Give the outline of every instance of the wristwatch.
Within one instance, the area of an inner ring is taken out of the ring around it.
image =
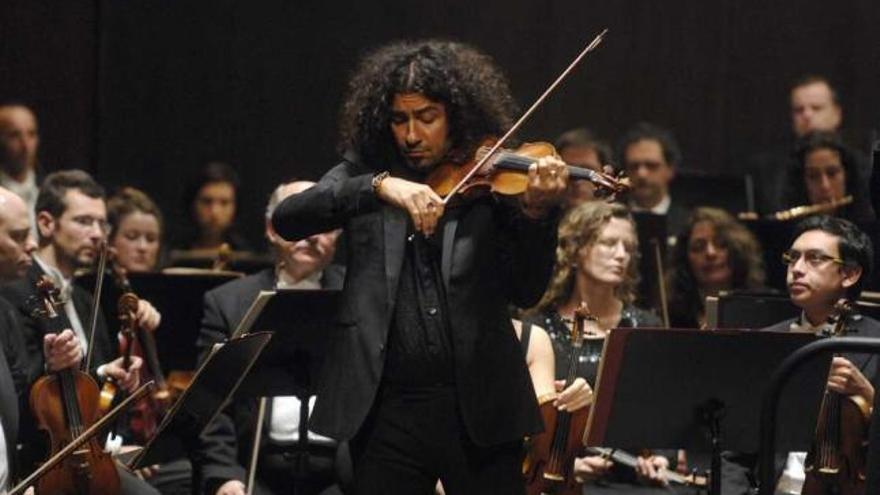
[[[390,176],[390,172],[386,170],[378,173],[374,175],[371,181],[371,186],[374,194],[378,194],[378,190],[383,180],[384,180]]]

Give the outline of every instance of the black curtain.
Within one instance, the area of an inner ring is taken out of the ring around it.
[[[398,0],[323,2],[199,0],[91,1],[8,0],[0,25],[0,97],[33,100],[43,127],[42,161],[47,169],[79,166],[93,171],[107,185],[130,184],[145,189],[159,201],[169,219],[181,214],[179,200],[185,180],[207,160],[227,160],[242,174],[241,222],[248,237],[260,239],[265,198],[276,183],[288,177],[317,178],[336,161],[336,119],[346,80],[359,56],[372,47],[397,38],[446,37],[470,42],[492,55],[508,74],[520,102],[525,108],[600,29],[611,28],[604,44],[571,77],[521,132],[523,139],[550,140],[569,127],[587,125],[612,142],[632,123],[644,119],[672,128],[683,147],[685,168],[722,172],[741,172],[744,158],[788,138],[788,84],[805,73],[829,75],[841,93],[848,140],[867,151],[869,133],[880,124],[880,9],[875,0],[741,2],[732,0],[647,2],[636,0],[555,0],[551,2],[466,1],[425,3]]]

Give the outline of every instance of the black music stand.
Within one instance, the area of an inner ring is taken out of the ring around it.
[[[712,453],[712,473],[720,473],[720,456],[722,449],[749,453],[758,451],[760,410],[763,388],[776,367],[793,351],[817,339],[814,335],[783,332],[680,330],[658,329],[613,329],[607,338],[597,382],[595,399],[585,435],[586,445],[629,449],[638,448],[686,449],[695,453]],[[781,401],[778,443],[786,450],[806,450],[811,443],[831,358],[830,353],[827,358],[813,360],[785,389]],[[710,493],[720,494],[720,476],[714,476]]]
[[[268,299],[263,303],[255,304],[244,318],[242,327],[236,332],[271,331],[274,336],[272,341],[245,378],[235,396],[237,400],[283,396],[296,396],[300,403],[298,437],[295,443],[291,445],[294,467],[292,474],[295,486],[310,474],[310,453],[314,437],[309,438],[309,398],[316,394],[317,382],[334,328],[333,318],[336,313],[340,291],[334,290],[280,290],[273,292],[263,292],[257,297]],[[251,315],[254,311],[258,312],[258,316]]]
[[[160,325],[155,331],[158,357],[164,371],[177,370],[189,371],[197,368],[197,356],[196,343],[202,317],[204,293],[216,287],[241,276],[230,272],[193,271],[188,273],[166,273],[160,272],[132,273],[127,276],[135,295],[152,303],[163,316]],[[101,307],[111,333],[111,342],[116,342],[116,333],[119,328],[117,309],[117,302],[121,293],[107,274],[103,286],[104,294],[101,301]],[[95,280],[94,273],[88,273],[76,277],[76,283],[90,292],[93,290]]]
[[[180,452],[183,447],[196,439],[231,398],[272,337],[271,334],[263,332],[247,335],[227,342],[213,349],[202,365],[196,372],[190,385],[166,415],[159,427],[157,433],[131,462],[130,466],[135,469],[172,460],[174,452]]]

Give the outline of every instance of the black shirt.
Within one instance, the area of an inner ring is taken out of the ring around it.
[[[439,225],[433,236],[428,238],[419,233],[410,233],[407,237],[407,245],[398,287],[396,304],[389,335],[384,373],[384,380],[389,384],[406,387],[420,387],[453,384],[452,352],[449,331],[448,309],[440,266],[443,225]]]

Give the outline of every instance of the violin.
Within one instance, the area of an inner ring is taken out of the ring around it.
[[[496,148],[497,140],[493,138],[486,138],[479,145],[472,160],[461,163],[450,162],[441,164],[434,168],[426,179],[426,183],[441,197],[447,197],[457,192],[465,196],[475,195],[478,191],[485,192],[489,191],[504,195],[517,195],[524,192],[528,184],[528,171],[531,164],[546,156],[560,157],[552,144],[545,142],[526,143],[515,150]],[[588,181],[596,187],[596,197],[611,197],[630,190],[628,179],[617,178],[612,175],[580,167],[567,165],[570,179]],[[476,172],[470,172],[476,167]]]
[[[815,438],[805,463],[806,476],[802,492],[803,495],[822,495],[832,493],[843,495],[863,495],[865,490],[867,437],[871,419],[871,405],[862,396],[847,396],[831,391],[826,390],[821,404]],[[842,300],[835,305],[837,320],[829,336],[843,336],[846,332],[846,322],[854,309],[850,301]]]
[[[49,436],[52,456],[56,454],[74,439],[81,435],[99,417],[97,408],[99,396],[98,386],[91,376],[81,370],[65,369],[42,377],[35,382],[30,391],[29,402],[38,428],[45,431]],[[37,481],[36,493],[69,495],[90,494],[120,494],[120,479],[112,458],[101,446],[94,436]],[[40,316],[47,317],[50,322],[57,322],[58,315],[55,308],[61,305],[56,299],[59,292],[45,275],[37,284],[41,307],[36,313]]]
[[[130,416],[130,426],[133,437],[137,442],[145,443],[154,436],[160,422],[178,394],[165,378],[158,356],[157,346],[153,332],[143,328],[136,323],[135,315],[137,310],[138,299],[133,290],[124,268],[113,262],[111,267],[114,283],[122,291],[119,301],[120,332],[123,336],[120,340],[120,351],[124,356],[131,355],[141,357],[147,366],[142,371],[142,379],[146,381],[153,380],[155,384],[151,393],[135,405]]]
[[[130,292],[122,294],[118,302],[118,309],[120,325],[120,342],[121,352],[123,359],[123,366],[126,370],[130,367],[132,352],[134,333],[134,329],[138,326],[136,316],[139,302],[136,296]],[[118,400],[120,393],[120,389],[117,383],[113,379],[108,378],[102,387],[100,394],[99,409],[102,415],[109,411]]]
[[[521,468],[526,482],[526,491],[528,495],[538,495],[552,493],[566,495],[580,495],[582,488],[573,475],[573,466],[575,458],[583,449],[583,438],[590,409],[588,406],[572,412],[558,410],[553,403],[558,394],[548,394],[538,399],[545,431],[531,438],[529,442],[529,450]],[[582,302],[579,308],[575,309],[575,319],[572,325],[570,337],[572,344],[568,357],[568,365],[565,386],[571,384],[577,377],[578,358],[584,344],[585,322],[589,321],[594,324],[599,321],[588,312],[586,304]]]

